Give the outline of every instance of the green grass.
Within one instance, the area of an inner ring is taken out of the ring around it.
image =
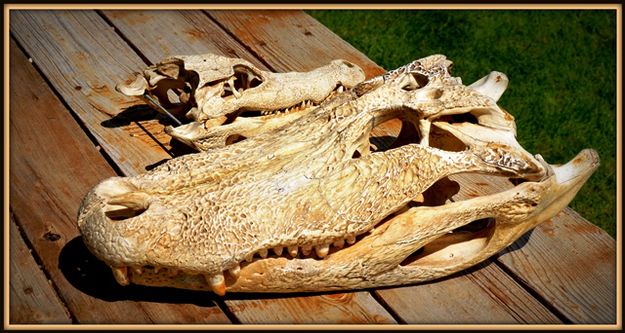
[[[510,81],[508,89],[498,103],[516,117],[519,141],[530,153],[539,153],[551,164],[567,162],[584,148],[594,148],[600,155],[601,165],[571,203],[571,207],[614,237],[616,227],[616,11],[429,11],[308,11],[308,13],[384,68],[393,69],[416,59],[433,54],[444,54],[454,62],[453,75],[461,77],[466,85],[495,70],[506,73]]]

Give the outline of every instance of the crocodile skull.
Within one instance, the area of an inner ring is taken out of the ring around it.
[[[237,144],[175,158],[142,175],[106,179],[88,193],[80,208],[78,224],[88,249],[111,267],[117,282],[213,291],[222,296],[227,291],[254,292],[293,292],[355,289],[415,283],[439,278],[470,267],[503,249],[539,223],[552,217],[565,207],[596,168],[599,160],[594,150],[584,150],[569,163],[559,166],[549,165],[538,155],[532,156],[516,142],[513,118],[495,103],[507,85],[505,74],[494,72],[469,87],[448,73],[451,63],[442,56],[432,56],[414,62],[385,76],[364,82],[348,94],[340,94],[290,124],[261,133]],[[447,176],[465,173],[481,173],[516,179],[516,186],[500,193],[463,200],[449,200],[459,189]],[[403,127],[393,144],[375,151],[370,149],[371,129],[390,119],[400,119]]]
[[[244,59],[231,58],[210,54],[195,56],[178,56],[167,59],[135,75],[134,79],[117,85],[117,90],[129,96],[141,97],[156,109],[164,108],[179,119],[188,118],[193,122],[175,127],[169,126],[165,129],[168,134],[180,141],[201,151],[231,144],[292,122],[314,108],[333,95],[350,88],[364,80],[364,73],[361,68],[345,60],[335,60],[325,66],[306,72],[274,73],[260,70]]]

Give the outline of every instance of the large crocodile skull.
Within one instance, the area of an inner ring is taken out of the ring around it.
[[[103,181],[88,193],[81,206],[78,223],[88,249],[111,267],[117,282],[213,291],[222,296],[226,291],[275,292],[342,290],[407,284],[440,278],[471,266],[502,250],[531,228],[559,213],[570,201],[599,164],[596,152],[586,149],[569,163],[557,167],[525,151],[515,140],[513,118],[495,103],[508,83],[504,74],[495,72],[468,87],[447,72],[451,63],[442,56],[433,56],[413,62],[399,70],[359,85],[358,92],[341,94],[289,124],[229,146],[175,158],[145,174],[132,177],[115,177]],[[463,173],[479,173],[514,178],[517,186],[499,193],[459,201],[450,199],[459,189],[447,176]],[[370,133],[375,126],[395,117],[404,121],[396,141],[388,148],[370,151]]]
[[[129,96],[137,96],[143,98],[156,109],[164,108],[179,119],[188,118],[193,122],[175,127],[169,126],[165,129],[168,134],[180,141],[201,151],[231,144],[294,121],[333,95],[350,88],[364,80],[364,73],[361,68],[347,61],[338,59],[325,66],[306,72],[276,73],[260,70],[244,59],[223,57],[211,53],[197,56],[175,56],[149,67],[129,81],[117,85],[117,90]]]

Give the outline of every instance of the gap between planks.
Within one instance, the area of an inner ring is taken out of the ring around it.
[[[124,176],[125,174],[113,160],[111,156],[103,149],[98,141],[88,129],[85,123],[80,118],[50,81],[48,77],[43,72],[36,62],[30,60],[32,59],[29,54],[15,37],[11,31],[10,33],[10,40],[14,43],[30,62],[35,70],[55,96],[65,108],[71,116],[88,138],[95,148],[101,154],[104,159],[115,172],[118,176]]]
[[[10,242],[21,240],[22,244],[30,255],[31,259],[48,284],[47,286],[50,288],[52,295],[48,295],[51,299],[46,300],[53,303],[56,299],[58,305],[63,309],[67,318],[73,324],[78,323],[75,317],[68,307],[65,300],[62,296],[57,285],[52,278],[46,269],[44,264],[33,245],[28,238],[19,220],[10,207],[9,212],[9,220],[4,223],[11,223],[11,232],[16,232],[20,235],[13,235],[16,239]],[[10,251],[15,251],[19,252],[19,244],[11,244]],[[55,321],[63,322],[65,320],[58,317]],[[14,309],[14,304],[11,304],[9,308]],[[31,272],[36,276],[38,272]],[[21,323],[13,323],[16,324],[23,324]]]
[[[565,315],[542,295],[538,291],[533,288],[517,274],[504,264],[498,260],[499,254],[497,254],[492,257],[494,262],[499,268],[505,272],[518,284],[528,293],[536,299],[545,307],[557,317],[562,323],[567,324],[573,324],[572,320]]]

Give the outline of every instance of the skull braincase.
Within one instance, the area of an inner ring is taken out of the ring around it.
[[[361,68],[347,61],[339,59],[331,61],[328,65],[304,72],[275,73],[259,69],[245,59],[224,57],[212,54],[177,56],[166,59],[136,75],[131,81],[122,83],[117,86],[118,91],[130,96],[150,95],[163,107],[180,118],[189,118],[192,122],[176,127],[167,127],[166,132],[176,139],[198,150],[205,150],[225,146],[290,123],[302,116],[327,99],[350,88],[364,80],[364,73]]]
[[[214,291],[222,296],[227,291],[289,292],[352,289],[406,284],[434,279],[470,267],[508,246],[522,234],[563,209],[597,167],[599,158],[593,150],[584,150],[569,163],[558,166],[547,164],[540,155],[531,155],[516,142],[514,118],[496,104],[508,84],[504,73],[494,72],[467,87],[449,73],[450,61],[436,54],[358,84],[347,92],[338,94],[289,123],[234,144],[175,158],[143,175],[110,178],[97,185],[83,200],[78,223],[88,248],[111,267],[118,282]],[[463,200],[453,197],[461,188],[449,176],[468,173],[486,174],[514,179],[516,186],[503,192]],[[401,131],[390,145],[372,135],[376,126],[393,119],[402,121]]]

